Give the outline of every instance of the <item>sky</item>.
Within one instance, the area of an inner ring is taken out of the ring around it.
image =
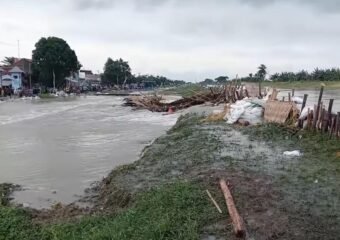
[[[312,70],[317,67],[323,68],[340,67],[340,1],[336,0],[119,0],[56,0],[52,1],[42,0],[0,0],[1,5],[0,22],[0,60],[7,56],[18,56],[18,39],[20,48],[20,57],[30,58],[36,42],[42,37],[56,36],[64,39],[76,53],[84,68],[97,72],[102,72],[104,64],[108,57],[115,59],[122,58],[130,63],[133,74],[146,74],[163,75],[170,78],[196,82],[223,75],[233,78],[237,75],[244,76],[255,72],[260,64],[265,64],[268,68],[269,74],[284,71]]]

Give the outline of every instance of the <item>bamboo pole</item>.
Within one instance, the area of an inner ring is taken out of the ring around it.
[[[316,129],[317,117],[318,119],[317,114],[317,108],[316,104],[314,104],[313,117],[312,127],[314,131]]]
[[[338,112],[337,115],[336,120],[335,135],[338,139],[339,136],[338,131],[339,133],[339,128],[340,122],[339,124],[340,118],[340,112]]]
[[[335,123],[336,117],[333,117],[332,115],[330,128],[329,132],[329,136],[331,140],[333,133],[335,129]]]
[[[222,214],[222,210],[221,209],[215,200],[212,196],[210,192],[208,191],[210,190],[206,190],[207,193],[210,199],[213,203],[218,211],[218,212]]]
[[[330,99],[328,110],[328,116],[327,127],[325,129],[326,133],[328,131],[328,127],[332,124],[332,111],[334,100],[335,99]]]
[[[245,225],[243,220],[239,214],[237,210],[231,193],[224,179],[221,179],[220,182],[220,186],[225,198],[229,214],[233,223],[234,231],[237,237],[244,237],[246,234],[246,230]]]
[[[245,89],[245,94],[247,98],[249,98],[249,94],[247,89]]]
[[[291,94],[292,93],[288,92],[288,101],[291,102]]]
[[[304,108],[305,108],[308,96],[308,94],[304,94],[303,102],[302,105],[300,113],[301,111],[301,114]],[[299,123],[299,127],[302,128],[303,128],[303,124],[304,120],[300,120]],[[309,116],[309,112],[308,110],[308,114]]]
[[[308,94],[304,94],[303,103],[302,102],[301,113],[304,108],[305,108],[308,96]]]
[[[322,85],[320,90],[318,102],[315,114],[316,118],[313,119],[313,129],[316,130],[316,125],[318,118],[320,110],[320,106],[323,94],[324,88]]]
[[[307,123],[307,129],[310,129],[311,115],[311,110],[308,108]],[[303,126],[303,119],[302,121],[302,128]]]

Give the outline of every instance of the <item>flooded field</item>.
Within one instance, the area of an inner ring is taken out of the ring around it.
[[[339,112],[340,110],[340,90],[325,90],[323,96],[323,102],[326,106],[327,108],[330,99],[334,99],[333,112]],[[303,98],[304,94],[308,94],[307,102],[306,106],[312,106],[318,102],[319,94],[320,89],[317,89],[313,90],[309,90],[295,91],[295,96],[297,96]],[[280,92],[278,96],[280,100],[284,95],[287,101],[288,98],[288,92],[291,92],[291,90],[280,90]]]
[[[121,98],[89,96],[64,100],[22,100],[18,99],[13,101],[0,103],[0,182],[9,182],[22,185],[24,191],[14,192],[15,202],[20,203],[36,208],[43,208],[57,202],[69,203],[77,199],[92,182],[100,180],[108,174],[114,167],[135,161],[146,144],[155,138],[161,135],[176,122],[177,115],[164,116],[146,111],[133,111],[129,108],[121,107]]]

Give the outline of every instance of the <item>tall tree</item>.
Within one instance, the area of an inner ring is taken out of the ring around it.
[[[218,84],[223,84],[227,82],[229,78],[228,76],[220,76],[215,79]]]
[[[108,85],[112,85],[116,84],[120,85],[124,83],[129,83],[132,77],[131,70],[131,69],[128,63],[122,59],[114,60],[111,59],[113,58],[108,58],[104,66],[104,72],[102,75],[102,79],[104,84]]]
[[[55,87],[62,87],[65,83],[64,79],[72,73],[77,71],[82,67],[78,60],[75,51],[71,49],[67,42],[61,38],[53,37],[49,37],[47,38],[41,38],[35,45],[35,49],[33,50],[32,63],[32,69],[37,77],[38,75],[38,81],[48,87],[53,87],[54,83],[53,80],[55,77]]]
[[[264,80],[267,73],[267,67],[263,64],[262,64],[258,67],[258,70],[257,75],[261,78],[259,79]]]
[[[201,85],[213,85],[217,83],[212,79],[206,78],[208,79],[203,80],[205,81],[200,82]]]
[[[3,64],[7,66],[10,66],[14,64],[15,62],[15,57],[4,57],[4,59],[2,61]]]

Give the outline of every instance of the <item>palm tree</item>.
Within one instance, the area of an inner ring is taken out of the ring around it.
[[[7,66],[10,66],[14,64],[15,62],[15,58],[13,57],[5,57],[3,61],[2,59],[2,63]]]
[[[266,69],[268,68],[263,64],[262,64],[258,67],[258,73],[257,71],[258,76],[262,79],[260,80],[264,80],[267,73]]]

